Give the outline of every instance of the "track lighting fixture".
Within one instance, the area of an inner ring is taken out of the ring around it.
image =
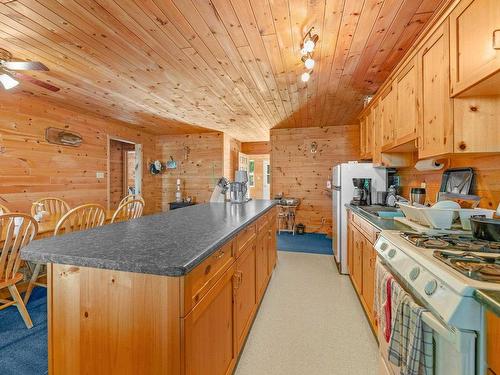
[[[309,81],[311,74],[315,64],[315,60],[313,58],[313,53],[319,39],[319,36],[316,34],[312,34],[314,27],[311,27],[306,34],[303,39],[300,46],[302,55],[301,59],[305,67],[308,71],[303,73],[301,76],[301,81],[305,82]]]

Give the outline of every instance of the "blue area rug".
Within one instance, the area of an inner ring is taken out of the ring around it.
[[[34,289],[27,306],[30,315],[33,322],[33,328],[27,329],[16,307],[12,306],[0,311],[0,374],[5,375],[45,375],[48,371],[47,334],[47,302],[46,289],[38,287]]]
[[[285,232],[277,235],[277,246],[280,251],[300,252],[309,253],[333,255],[332,244],[332,240],[324,234],[312,233],[308,233],[301,235],[293,235],[290,233]]]

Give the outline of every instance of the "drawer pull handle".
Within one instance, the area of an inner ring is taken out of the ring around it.
[[[500,43],[498,46],[497,44],[496,35],[499,31],[500,33],[500,29],[496,29],[493,31],[492,40],[493,49],[497,49],[496,50],[500,49]]]
[[[223,251],[219,251],[219,253],[215,255],[214,256],[215,259],[220,259],[224,256],[225,252]]]

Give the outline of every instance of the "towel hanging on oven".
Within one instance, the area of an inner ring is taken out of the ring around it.
[[[426,309],[416,304],[408,294],[402,290],[398,283],[394,281],[392,287],[393,290],[400,289],[400,293],[404,295],[397,307],[397,310],[394,319],[388,351],[388,360],[401,368],[401,375],[433,375],[434,363],[433,343],[432,338],[433,332],[431,328],[426,325],[422,318],[422,314]]]

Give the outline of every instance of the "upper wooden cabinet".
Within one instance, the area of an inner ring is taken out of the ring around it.
[[[420,114],[422,121],[419,131],[418,154],[419,158],[427,158],[453,152],[453,123],[452,100],[449,95],[449,51],[448,24],[446,20],[427,40],[417,54],[420,74],[421,98]]]
[[[381,149],[382,145],[382,134],[381,113],[381,109],[380,100],[376,99],[372,106],[371,111],[373,120],[372,131],[372,160],[373,164],[377,165],[381,165],[382,161]]]
[[[381,115],[382,137],[382,146],[390,144],[395,140],[395,128],[396,108],[396,104],[397,96],[395,90],[391,84],[381,95]]]
[[[373,148],[373,122],[374,112],[370,111],[367,116],[366,118],[365,129],[365,159],[370,159],[372,158]]]
[[[360,120],[360,158],[363,159],[365,158],[366,150],[366,126],[367,118],[363,116]]]
[[[500,95],[500,0],[462,0],[450,14],[451,84],[451,92],[452,96],[464,93],[466,95]]]
[[[416,138],[417,134],[417,127],[419,120],[419,116],[418,112],[419,108],[418,93],[418,71],[416,58],[413,58],[402,70],[395,79],[394,85],[397,93],[395,131],[395,138],[397,143],[403,143],[409,140]]]

